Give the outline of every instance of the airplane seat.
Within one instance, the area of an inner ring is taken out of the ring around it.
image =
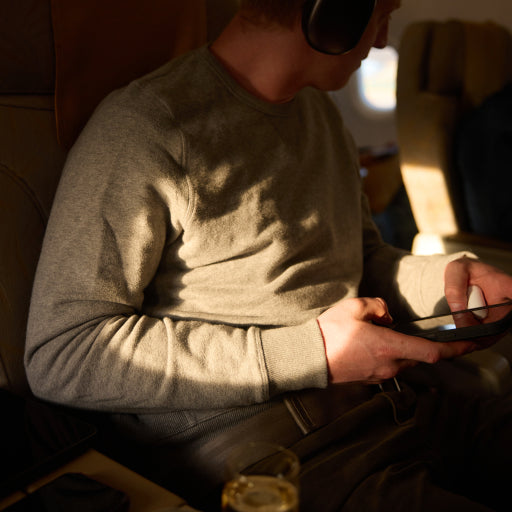
[[[0,173],[0,243],[2,248],[0,264],[0,387],[22,395],[30,393],[23,366],[25,331],[32,283],[51,206],[67,151],[97,104],[108,92],[157,67],[172,57],[206,42],[218,33],[237,7],[237,0],[190,0],[186,2],[159,0],[140,2],[136,0],[88,0],[84,2],[69,2],[65,0],[18,0],[14,2],[4,2],[0,25]]]
[[[2,37],[0,41],[0,236],[1,243],[0,286],[0,387],[21,393],[29,392],[23,366],[23,350],[26,320],[33,276],[53,196],[65,157],[65,151],[57,142],[54,105],[55,67],[49,2],[36,2],[20,1],[4,3],[4,13],[0,21]]]
[[[423,21],[411,23],[405,30],[400,43],[397,77],[397,94],[396,123],[402,176],[418,231],[413,243],[412,251],[417,254],[450,253],[462,250],[470,250],[484,260],[512,274],[512,242],[473,231],[469,217],[479,213],[467,210],[477,205],[467,203],[466,188],[457,153],[461,128],[470,115],[480,109],[485,101],[497,94],[512,82],[512,36],[506,28],[493,22],[470,22],[452,19],[445,21]],[[512,388],[512,336],[508,336],[495,347],[463,357],[454,364],[444,362],[438,366],[452,383],[458,379],[461,388],[468,390],[472,382],[476,390],[486,389],[498,394]],[[491,173],[483,167],[481,173],[483,181]],[[503,168],[503,180],[507,179],[508,168]],[[500,171],[494,168],[492,174],[496,175]]]
[[[460,20],[414,22],[407,27],[400,42],[397,81],[396,121],[402,176],[418,231],[413,244],[413,252],[424,254],[438,252],[449,253],[466,249],[512,273],[512,242],[472,231],[460,168],[457,164],[457,138],[463,121],[488,98],[500,91],[512,82],[512,35],[506,28],[492,22],[468,22]],[[482,179],[486,179],[486,170],[482,169]]]

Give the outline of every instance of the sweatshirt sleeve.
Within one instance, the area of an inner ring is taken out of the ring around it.
[[[396,248],[384,243],[372,220],[367,200],[363,194],[362,201],[364,245],[364,271],[359,295],[379,296],[385,299],[392,315],[395,320],[406,320],[413,317],[420,317],[447,312],[449,308],[444,295],[444,273],[447,263],[463,256],[477,258],[474,254],[468,251],[450,254],[414,255],[407,251]]]
[[[199,320],[149,316],[143,313],[147,289],[158,270],[164,248],[182,235],[189,211],[189,188],[182,166],[182,142],[177,130],[169,130],[156,108],[146,113],[153,119],[149,124],[130,109],[122,111],[106,107],[97,113],[71,151],[57,192],[46,234],[34,284],[27,331],[25,363],[29,383],[36,396],[75,407],[113,412],[163,412],[180,410],[226,408],[267,401],[271,395],[284,390],[315,386],[327,381],[321,339],[317,339],[315,361],[304,361],[303,344],[295,342],[311,335],[318,337],[316,324],[264,330],[254,326],[227,325]],[[280,353],[271,348],[270,339],[281,341]],[[162,142],[162,134],[175,134],[173,139]]]

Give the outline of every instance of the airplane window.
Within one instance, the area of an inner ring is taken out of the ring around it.
[[[396,76],[398,56],[397,52],[391,45],[381,49],[372,48],[367,58],[363,61],[360,69],[358,73],[358,87],[360,96],[366,106],[372,109],[383,111],[394,110],[396,103]]]

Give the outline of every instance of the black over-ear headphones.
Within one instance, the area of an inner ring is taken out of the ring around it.
[[[306,0],[302,14],[302,29],[310,46],[323,53],[335,55],[346,53],[355,47],[361,38],[368,24],[374,9],[376,0]]]

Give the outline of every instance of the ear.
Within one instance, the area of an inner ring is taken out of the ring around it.
[[[310,46],[323,53],[334,55],[346,53],[353,49],[359,42],[369,22],[375,7],[375,0],[307,0],[303,6],[302,17],[302,30]]]

